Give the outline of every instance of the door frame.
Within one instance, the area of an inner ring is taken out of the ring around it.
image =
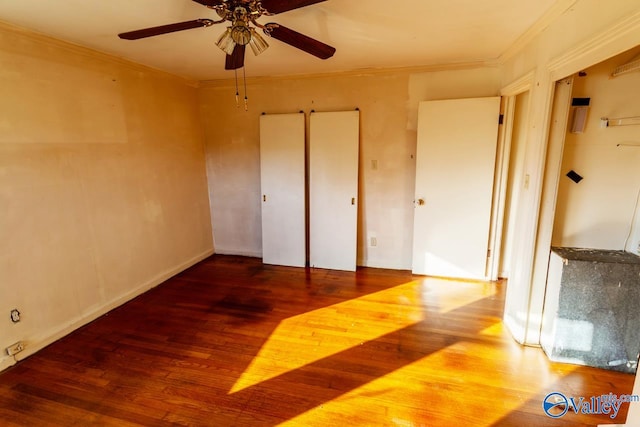
[[[500,93],[502,97],[501,112],[503,122],[499,129],[495,176],[489,245],[490,255],[488,259],[487,274],[489,280],[496,281],[499,277],[499,269],[503,244],[507,193],[509,172],[511,167],[510,160],[512,145],[516,100],[519,94],[530,91],[534,80],[534,72],[531,71],[502,89]]]

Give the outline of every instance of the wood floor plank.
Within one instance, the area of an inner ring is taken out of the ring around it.
[[[629,404],[623,405],[617,418],[569,413],[556,421],[544,415],[541,402],[549,392],[558,391],[573,397],[631,393],[634,376],[617,372],[550,362],[539,348],[521,347],[511,338],[501,321],[506,283],[462,282],[413,276],[410,272],[361,268],[356,273],[262,265],[259,259],[229,256],[213,256],[44,349],[0,374],[0,425],[122,425],[309,426],[342,425],[393,426],[539,426],[592,426],[625,420]]]

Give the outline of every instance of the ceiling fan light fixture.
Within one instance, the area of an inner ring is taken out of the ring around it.
[[[232,28],[228,27],[217,40],[216,45],[228,55],[232,54],[236,44],[232,37]]]
[[[250,28],[251,38],[249,44],[255,56],[257,56],[266,50],[269,46],[265,39],[253,28]]]
[[[235,21],[231,29],[231,36],[233,40],[236,44],[243,45],[243,46],[249,44],[251,37],[251,32],[247,24],[243,21],[237,20],[239,21]]]

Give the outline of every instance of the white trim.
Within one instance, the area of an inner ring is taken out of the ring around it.
[[[636,11],[616,24],[599,33],[556,58],[549,63],[547,68],[549,72],[551,81],[556,81],[596,64],[636,46],[640,41],[640,11]]]
[[[516,96],[526,91],[530,90],[533,84],[534,79],[535,75],[535,70],[532,70],[524,75],[503,87],[499,93],[503,96]]]
[[[542,173],[542,184],[538,207],[537,224],[530,283],[531,289],[529,300],[526,341],[538,343],[540,339],[542,314],[544,307],[544,298],[541,297],[537,307],[532,306],[533,294],[538,290],[546,291],[549,259],[559,183],[569,111],[571,104],[573,77],[554,82],[552,89],[550,118],[547,131],[544,169]],[[558,98],[560,93],[566,92],[567,89],[557,90],[562,85],[568,86],[568,92],[564,99]],[[537,332],[531,338],[529,334],[533,330]]]
[[[255,251],[239,249],[223,248],[215,248],[215,254],[224,255],[228,255],[243,256],[257,258],[262,258],[262,251]]]
[[[22,360],[79,328],[151,289],[159,285],[170,278],[212,255],[214,250],[209,249],[208,250],[176,266],[161,273],[129,292],[121,296],[114,299],[89,313],[72,320],[65,326],[51,333],[31,339],[24,339],[25,345],[25,350],[15,356],[16,361]],[[6,358],[0,361],[0,370],[5,368],[14,364],[13,360],[9,360],[8,365],[4,366],[6,363]]]
[[[504,119],[498,144],[498,153],[496,173],[496,181],[494,189],[494,195],[492,221],[492,235],[490,242],[491,257],[488,272],[489,280],[496,280],[500,277],[505,277],[505,272],[499,272],[503,245],[504,219],[506,204],[507,183],[510,165],[509,161],[511,153],[515,108],[515,96],[530,90],[533,84],[535,73],[535,69],[524,75],[503,87],[500,92],[503,97],[503,109]]]
[[[395,261],[397,262],[381,260],[371,261],[367,259],[357,259],[357,266],[360,267],[374,268],[394,270],[402,270],[410,272],[412,267],[401,262]]]
[[[290,82],[292,79],[301,80],[343,77],[359,77],[372,76],[397,75],[401,73],[412,74],[446,71],[494,68],[500,66],[494,61],[476,61],[472,62],[441,64],[406,67],[372,68],[322,73],[269,76],[253,77],[247,77],[246,81],[247,85],[259,85],[268,83],[286,81]],[[199,81],[199,88],[223,88],[234,87],[235,83],[234,79],[213,79]]]
[[[498,63],[504,63],[520,52],[524,48],[536,37],[541,33],[559,17],[572,7],[578,0],[559,0],[549,9],[524,33],[498,58]]]
[[[5,356],[4,357],[0,359],[0,372],[16,364],[17,363],[13,356]]]
[[[502,97],[501,114],[504,119],[502,124],[499,129],[499,133],[497,149],[496,170],[494,180],[494,184],[489,244],[490,256],[488,260],[487,273],[488,279],[494,281],[498,279],[498,271],[501,258],[501,253],[507,192],[507,188],[510,164],[510,159],[513,125],[513,119],[515,110],[514,105],[515,97]]]
[[[526,345],[539,345],[539,327],[537,336],[532,338],[529,334],[530,330],[529,321],[534,310],[538,316],[543,311],[541,306],[538,311],[531,307],[532,295],[534,288],[533,280],[534,274],[534,260],[537,254],[536,249],[538,239],[544,181],[545,174],[546,158],[548,150],[549,134],[555,85],[552,80],[547,80],[540,86],[548,88],[544,98],[543,122],[538,136],[542,142],[539,146],[536,166],[535,170],[540,172],[539,175],[535,175],[537,179],[531,179],[529,185],[533,200],[531,205],[535,208],[529,211],[525,225],[524,235],[531,237],[522,242],[523,249],[519,255],[523,264],[519,266],[521,273],[520,280],[529,285],[529,294],[525,334],[522,343]],[[529,137],[529,142],[533,140]]]

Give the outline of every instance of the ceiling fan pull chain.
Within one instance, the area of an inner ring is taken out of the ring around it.
[[[235,79],[236,91],[235,98],[236,102],[236,106],[238,109],[240,105],[239,102],[239,95],[238,80],[237,69],[234,70],[235,74]]]
[[[245,107],[245,111],[248,111],[248,98],[247,94],[246,75],[246,66],[243,66],[243,72],[244,90],[245,95],[244,99]]]

